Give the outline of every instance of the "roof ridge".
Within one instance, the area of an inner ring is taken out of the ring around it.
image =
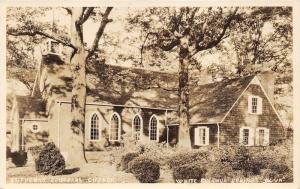
[[[220,81],[216,81],[216,82],[209,83],[198,85],[196,86],[206,86],[214,84],[222,83],[226,81],[231,81],[240,79],[244,79],[254,77],[257,75],[247,75],[249,76],[239,77],[229,78],[225,78]]]

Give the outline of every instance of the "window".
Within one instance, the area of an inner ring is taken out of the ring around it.
[[[33,130],[38,130],[38,126],[37,125],[33,125]]]
[[[38,124],[33,124],[31,128],[31,131],[35,133],[37,133],[39,131],[39,127]]]
[[[121,133],[120,126],[120,116],[116,113],[114,113],[111,118],[110,127],[109,140],[112,141],[119,141],[120,139],[120,131]]]
[[[209,128],[207,127],[199,127],[195,128],[195,145],[201,146],[208,145],[209,145]]]
[[[249,127],[244,127],[240,128],[240,144],[246,146],[253,146],[254,144],[254,129]]]
[[[99,140],[99,116],[95,113],[91,116],[90,129],[90,140]]]
[[[267,146],[269,143],[269,130],[268,128],[260,127],[258,128],[256,128],[256,145],[259,146]]]
[[[139,115],[135,115],[137,116],[134,116],[133,123],[132,128],[133,126],[133,137],[135,140],[139,140],[141,139],[142,127],[142,119]]]
[[[262,112],[262,99],[260,97],[256,96],[249,96],[248,101],[248,112],[251,114],[261,114]]]
[[[243,139],[242,142],[243,140],[243,145],[248,145],[249,141],[249,129],[244,129],[243,132]]]
[[[158,137],[157,136],[157,131],[158,131],[157,129],[158,121],[155,115],[154,115],[150,118],[149,127],[149,137],[151,141],[157,141]]]
[[[257,97],[252,97],[252,113],[257,113]]]

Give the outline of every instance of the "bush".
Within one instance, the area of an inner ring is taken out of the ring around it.
[[[151,157],[152,160],[159,163],[161,168],[166,167],[167,169],[169,160],[175,155],[173,154],[178,154],[180,151],[180,149],[176,148],[167,148],[165,144],[161,143],[150,143],[140,147],[140,151],[143,152],[140,156],[143,157],[148,158],[146,157]]]
[[[168,163],[169,167],[169,168],[173,169],[179,166],[181,166],[187,164],[191,164],[193,163],[203,161],[201,162],[206,162],[208,155],[209,154],[205,151],[197,151],[195,152],[186,152],[178,154],[176,154],[171,158],[170,159]]]
[[[273,164],[267,169],[262,174],[265,179],[268,179],[272,181],[273,182],[293,182],[293,172],[287,165],[281,164]]]
[[[39,154],[38,158],[35,161],[35,165],[36,171],[42,174],[49,175],[47,174],[53,175],[57,175],[62,174],[65,168],[65,162],[64,158],[57,147],[55,145],[52,141],[51,143],[46,144],[42,150]]]
[[[12,163],[15,164],[16,167],[20,167],[24,166],[27,162],[27,153],[25,151],[21,151],[19,152],[15,152],[11,153]]]
[[[234,170],[239,170],[243,171],[244,175],[244,176],[253,175],[258,175],[263,167],[264,166],[262,162],[262,161],[259,160],[259,158],[255,157],[255,153],[253,154],[250,153],[249,149],[244,146],[239,146],[241,147],[234,148],[234,152],[233,152],[232,156],[228,157],[228,161],[231,163],[233,171]]]
[[[128,172],[128,166],[129,162],[133,160],[135,158],[139,156],[139,154],[137,153],[129,153],[125,154],[124,156],[122,156],[120,164],[120,168],[122,172],[123,171]]]
[[[177,166],[173,171],[173,178],[175,182],[193,182],[200,183],[202,178],[205,171],[198,165],[190,164],[185,164],[187,165]],[[190,180],[192,179],[193,181]]]
[[[129,171],[134,174],[134,175],[138,180],[139,182],[144,183],[153,183],[157,181],[159,179],[160,175],[160,168],[159,163],[156,162],[150,159],[142,157],[137,157],[129,163]]]

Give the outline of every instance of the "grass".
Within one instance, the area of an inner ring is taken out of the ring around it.
[[[76,182],[83,183],[136,183],[138,182],[132,174],[119,171],[116,171],[116,167],[111,165],[104,163],[106,164],[92,163],[88,163],[81,167],[78,171],[72,172],[68,174],[54,176],[46,175],[42,175],[36,172],[34,166],[17,167],[7,166],[7,183],[65,183],[72,183]],[[72,167],[67,167],[67,170],[72,170]]]

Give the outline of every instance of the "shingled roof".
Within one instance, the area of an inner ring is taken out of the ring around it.
[[[118,105],[138,106],[156,108],[176,108],[177,96],[176,97],[177,85],[177,74],[167,73],[134,68],[127,68],[119,66],[109,65],[99,62],[88,63],[87,70],[87,102],[92,102],[105,104]],[[59,64],[57,63],[51,64],[48,56],[44,62],[45,67],[41,78],[42,82],[40,82],[43,86],[41,87],[44,92],[44,99],[52,95],[58,100],[68,101],[71,99],[72,81],[70,67],[68,64]]]
[[[122,105],[144,107],[154,108],[173,109],[177,108],[178,97],[176,88],[178,79],[177,74],[149,71],[147,70],[108,65],[101,63],[95,63],[93,64],[88,64],[87,71],[87,102],[94,102],[115,105]],[[242,77],[244,78],[226,79],[218,82],[202,85],[191,85],[190,94],[190,107],[191,123],[213,123],[220,122],[222,119],[254,77],[255,76]],[[52,75],[48,75],[47,80],[52,83],[49,85],[45,82],[45,86],[52,86],[51,93],[57,95],[58,100],[71,100],[71,73],[67,64],[57,64],[56,68],[48,64],[50,68]],[[172,123],[179,123],[173,119]]]
[[[198,86],[194,86],[191,90],[190,95],[191,93],[190,100],[190,112],[191,118],[190,123],[214,123],[221,122],[222,119],[230,109],[238,98],[246,88],[255,76],[248,76],[248,77],[229,79],[221,80],[223,81]]]

